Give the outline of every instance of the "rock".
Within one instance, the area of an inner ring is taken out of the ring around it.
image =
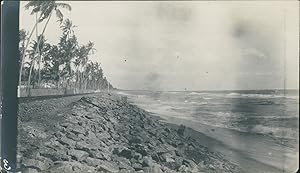
[[[73,149],[68,151],[68,155],[70,155],[72,159],[76,160],[77,161],[81,161],[87,158],[89,155],[87,152],[80,150]]]
[[[97,133],[96,135],[97,139],[101,140],[106,139],[111,137],[111,135],[107,132],[105,131],[101,133]]]
[[[28,168],[27,172],[61,173],[68,172],[76,173],[93,172],[122,172],[171,173],[175,172],[198,173],[199,170],[207,172],[226,172],[237,173],[239,169],[228,162],[225,162],[222,157],[214,153],[209,154],[199,142],[191,137],[187,137],[187,133],[188,129],[183,125],[177,126],[170,126],[150,116],[150,114],[128,103],[123,103],[112,94],[110,95],[103,93],[93,96],[86,96],[80,101],[75,103],[71,110],[64,110],[57,113],[61,114],[59,119],[54,118],[42,119],[46,123],[44,127],[52,127],[47,130],[40,129],[41,132],[45,132],[47,136],[47,142],[41,141],[41,145],[27,139],[27,138],[20,140],[22,153],[18,158],[23,165],[23,168]],[[23,131],[30,131],[30,135],[35,138],[39,136],[33,125],[32,129],[25,128],[35,123],[29,124],[25,124],[21,121],[22,126],[24,126]],[[198,162],[205,159],[206,165],[197,165],[192,159]],[[36,154],[30,151],[38,151],[41,156],[37,158]],[[30,117],[33,122],[36,118]],[[36,158],[31,160],[27,158]]]
[[[95,157],[100,159],[110,161],[111,159],[111,154],[107,152],[96,152]]]
[[[45,142],[44,145],[45,146],[49,147],[50,148],[55,148],[53,147],[57,148],[55,147],[61,147],[62,144],[54,138],[51,138],[51,139]]]
[[[184,134],[186,127],[184,125],[180,125],[178,129],[177,128],[177,132],[180,136],[184,136]]]
[[[164,138],[160,137],[162,138],[159,138],[159,140],[163,145],[165,142]]]
[[[48,170],[46,171],[49,173],[72,173],[93,172],[95,173],[95,169],[94,168],[78,162],[70,162],[65,161],[61,162],[57,162]]]
[[[127,149],[123,149],[118,155],[124,157],[128,159],[131,159],[133,156],[133,154],[131,150]]]
[[[163,173],[162,169],[161,171],[161,166],[159,164],[155,164],[152,166],[143,168],[143,171],[146,173]]]
[[[77,135],[79,139],[83,140],[87,137],[86,136],[82,134],[79,134]]]
[[[80,141],[80,140],[79,136],[78,136],[73,133],[71,133],[67,132],[66,135],[66,137],[73,140],[74,141]],[[81,135],[82,135],[82,134],[81,133]]]
[[[96,170],[99,172],[102,171],[106,173],[114,173],[119,172],[119,170],[116,165],[113,164],[109,162],[105,161],[101,161],[101,164],[97,166]]]
[[[83,140],[76,142],[76,143],[75,147],[80,150],[87,151],[87,152],[92,150],[96,150],[105,146],[100,142],[96,143],[98,142],[91,140]]]
[[[63,146],[64,145],[75,146],[76,142],[71,139],[68,138],[64,136],[56,141],[60,142]]]
[[[130,145],[131,144],[135,143],[139,144],[142,143],[142,139],[140,137],[136,136],[133,136],[135,137],[131,137],[129,140]]]
[[[38,173],[39,171],[37,169],[33,168],[25,168],[23,172],[21,173]]]
[[[86,114],[85,117],[86,118],[90,120],[90,119],[94,119],[94,115],[92,114]]]
[[[142,165],[144,167],[150,167],[154,165],[154,162],[151,157],[144,156],[146,157],[143,158]]]
[[[133,163],[132,166],[136,172],[137,171],[138,171],[143,169],[142,165],[139,163]]]
[[[161,160],[157,153],[153,153],[155,154],[151,154],[153,155],[151,156],[153,160],[155,160],[157,162],[161,162]]]
[[[94,132],[90,131],[88,131],[87,139],[88,137],[90,141],[98,141],[98,139]]]
[[[138,153],[134,153],[134,157],[137,161],[138,160],[142,159],[142,154]]]
[[[88,156],[85,160],[85,161],[87,164],[87,165],[91,166],[96,167],[102,164],[104,162],[101,162],[101,160],[89,157]]]
[[[174,160],[172,155],[169,153],[163,153],[165,154],[161,154],[161,160],[165,162],[175,162],[175,160]]]
[[[74,125],[68,122],[62,122],[64,123],[60,123],[60,127],[61,126],[65,128],[72,127]]]
[[[41,156],[51,159],[53,162],[58,161],[68,161],[70,158],[65,151],[60,149],[60,150],[49,149],[47,150],[41,150],[40,153]]]
[[[182,164],[185,165],[190,168],[196,168],[197,166],[197,164],[191,160],[185,159],[183,159]]]
[[[166,127],[164,130],[168,133],[170,133],[170,131],[171,133],[170,128]]]
[[[136,152],[141,154],[143,156],[149,155],[148,154],[147,150],[144,145],[138,144],[137,145],[136,144],[134,148],[132,146],[132,149],[136,149],[135,150]]]
[[[127,159],[123,157],[119,157],[115,159],[118,163],[117,164],[120,170],[121,169],[126,169],[128,171],[134,171],[134,170],[131,166],[131,162]]]
[[[43,170],[47,169],[50,165],[50,164],[45,162],[33,159],[26,159],[28,160],[24,160],[22,163],[23,166],[27,167],[36,168],[38,170]]]
[[[84,127],[80,126],[75,126],[77,127],[73,127],[71,131],[72,132],[77,135],[80,134],[81,134],[85,135],[86,131],[85,131]]]
[[[127,101],[127,96],[122,96],[121,99],[122,102],[126,103]]]
[[[116,145],[118,146],[114,146],[112,150],[112,153],[117,155],[121,152],[123,152],[121,151],[128,148],[124,146]]]
[[[186,173],[188,172],[188,168],[184,165],[181,165],[178,169],[179,172]]]

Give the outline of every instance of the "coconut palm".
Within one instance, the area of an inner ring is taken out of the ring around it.
[[[73,25],[73,24],[71,20],[69,19],[65,19],[63,23],[60,27],[62,29],[63,33],[63,35],[67,36],[65,38],[66,40],[70,38],[74,33],[73,27],[74,28],[77,26]]]
[[[43,56],[49,52],[51,48],[51,45],[48,43],[47,43],[45,38],[42,35],[38,37],[39,42],[35,41],[33,43],[32,50],[30,51],[31,63],[30,71],[29,72],[28,82],[27,84],[29,88],[31,83],[31,78],[32,70],[34,69],[34,65],[36,57],[38,56],[42,57]],[[38,85],[40,81],[40,71],[38,68]],[[39,50],[40,52],[40,54],[36,56],[35,51],[35,50]]]
[[[61,38],[60,36],[60,41],[58,44],[59,51],[61,54],[60,59],[60,63],[59,65],[61,68],[59,77],[63,79],[64,84],[66,79],[67,81],[67,85],[68,87],[73,76],[72,63],[76,56],[78,51],[78,43],[77,38],[74,34],[73,28],[75,27],[69,19],[67,19],[62,23],[61,28],[63,32]]]
[[[43,21],[46,19],[47,19],[46,23],[41,34],[43,36],[51,17],[53,12],[55,12],[59,22],[61,23],[63,20],[63,14],[60,9],[61,7],[70,11],[71,10],[71,6],[69,4],[63,3],[57,3],[55,0],[45,1],[34,0],[29,2],[25,5],[25,9],[33,8],[32,9],[31,14],[38,13],[39,13],[39,15],[38,19],[33,28],[31,32],[27,43],[25,48],[25,52],[27,49],[30,41],[31,35],[32,37],[33,32],[37,26],[38,23]],[[23,54],[22,61],[20,70],[20,74],[21,74],[24,61],[24,56]],[[40,44],[40,40],[37,40],[37,43]],[[36,54],[38,49],[36,49],[34,54]],[[21,78],[19,78],[19,83],[21,83]],[[37,47],[39,47],[38,44]],[[29,81],[28,81],[29,83],[31,82]]]
[[[25,47],[25,43],[28,37],[28,33],[23,29],[22,28],[19,32],[19,41],[21,42],[18,42],[22,45],[19,45],[20,56],[21,54],[22,56],[25,52],[24,53]]]

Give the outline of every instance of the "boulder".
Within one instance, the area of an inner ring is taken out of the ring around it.
[[[131,159],[133,156],[133,152],[131,150],[127,149],[123,149],[118,155],[122,157],[124,157],[128,159]]]
[[[57,141],[63,145],[74,146],[75,146],[76,142],[73,140],[64,136],[59,139]]]
[[[26,159],[28,160],[24,160],[22,163],[23,166],[25,167],[29,167],[34,168],[38,170],[43,170],[47,169],[50,165],[49,163],[42,161],[34,159]]]
[[[87,158],[89,155],[87,152],[80,150],[72,149],[68,151],[68,155],[70,155],[72,159],[76,160],[77,161],[81,161]]]
[[[142,138],[138,136],[134,136],[130,138],[129,139],[129,143],[131,144],[135,144],[135,143],[139,144],[142,143]]]
[[[109,173],[115,173],[119,172],[119,167],[118,169],[117,165],[111,163],[106,161],[101,161],[101,164],[96,167],[96,170],[99,172],[104,171],[102,172]]]
[[[39,171],[37,169],[33,168],[25,168],[23,172],[21,173],[39,173]]]
[[[84,128],[85,127],[79,126],[75,126],[77,127],[72,127],[71,133],[72,132],[77,135],[80,134],[81,134],[85,135],[86,131]]]
[[[142,166],[145,167],[150,167],[154,165],[155,164],[151,157],[145,156],[144,158],[143,156]]]
[[[131,166],[133,167],[135,171],[138,171],[143,169],[142,164],[138,163],[133,163]]]
[[[163,173],[162,169],[161,171],[161,166],[159,164],[155,164],[149,167],[144,167],[143,170],[145,173]]]
[[[56,162],[51,168],[46,171],[49,173],[78,173],[87,172],[87,173],[91,172],[96,173],[95,168],[88,166],[84,164],[82,164],[78,162],[70,162],[65,161],[61,162]]]
[[[51,159],[53,162],[58,161],[68,161],[70,158],[71,157],[67,155],[66,151],[59,149],[61,150],[55,150],[51,148],[47,149],[48,150],[44,149],[41,149],[40,151],[40,155],[47,158]]]
[[[197,166],[197,165],[194,161],[187,159],[183,159],[182,164],[185,165],[190,168],[196,168]]]
[[[180,125],[178,129],[177,128],[177,132],[180,136],[184,136],[185,134],[186,127],[184,125]]]
[[[124,169],[128,171],[134,171],[134,170],[131,166],[131,162],[127,159],[123,157],[118,157],[114,159],[114,161],[115,159],[119,168],[120,169]]]

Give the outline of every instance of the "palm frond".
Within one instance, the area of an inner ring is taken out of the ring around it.
[[[31,15],[40,11],[40,7],[35,7],[36,8],[33,8],[32,12],[31,10]]]
[[[30,7],[35,7],[39,5],[41,3],[37,0],[32,0],[34,1],[30,1],[24,6],[27,11]]]
[[[39,21],[40,22],[41,22],[45,19],[49,17],[50,17],[51,13],[52,13],[52,9],[50,8],[46,8],[48,9],[44,9],[46,10],[41,13],[41,17]]]
[[[58,9],[54,10],[56,11],[56,15],[58,18],[59,23],[60,21],[60,25],[63,21],[63,16],[62,12]]]
[[[70,11],[72,10],[72,8],[69,4],[65,3],[56,3],[57,8],[58,7],[61,7],[66,9]]]

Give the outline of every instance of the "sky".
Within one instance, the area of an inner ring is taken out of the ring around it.
[[[295,1],[239,1],[189,1],[175,2],[167,1],[163,2],[111,1],[71,1],[72,11],[63,10],[64,16],[72,20],[73,24],[77,26],[74,30],[80,43],[84,44],[89,41],[93,41],[97,50],[91,58],[94,61],[100,62],[106,76],[112,85],[120,89],[145,90],[218,90],[253,89],[283,89],[285,76],[287,88],[299,89],[299,3]],[[25,2],[21,0],[20,19],[20,27],[30,31],[34,25],[35,17],[31,15],[29,10],[24,9]],[[57,19],[53,16],[45,33],[46,38],[52,43],[57,43],[61,33]],[[286,74],[284,70],[284,62],[286,62]],[[42,29],[44,22],[38,26]]]

